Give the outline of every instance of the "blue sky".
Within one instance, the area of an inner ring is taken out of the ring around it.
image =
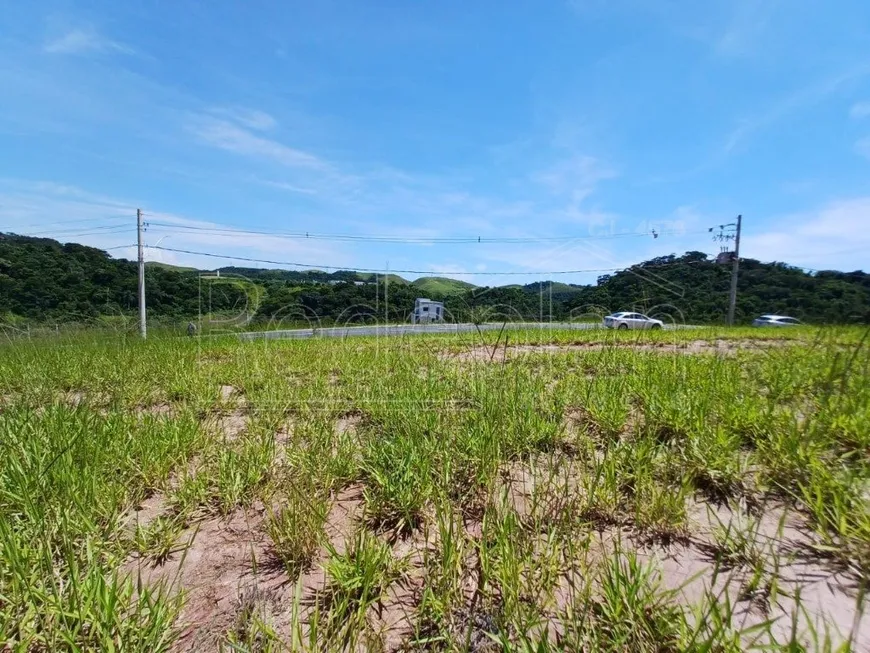
[[[602,0],[420,3],[416,2],[20,2],[4,1],[0,43],[0,228],[115,248],[114,255],[132,257],[134,210],[141,206],[150,222],[175,225],[149,228],[145,241],[151,245],[310,264],[455,272],[480,285],[536,280],[540,271],[610,268],[685,250],[718,251],[705,229],[744,214],[744,255],[814,268],[870,269],[870,2],[812,0]],[[348,242],[215,233],[217,228],[431,238],[466,237],[571,237],[564,241],[464,244]],[[149,258],[208,268],[231,263],[151,249]],[[594,281],[592,272],[559,278],[565,281]],[[495,271],[521,272],[517,279],[488,276]]]

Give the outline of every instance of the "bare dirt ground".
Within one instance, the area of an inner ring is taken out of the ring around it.
[[[826,562],[819,554],[818,542],[799,514],[788,510],[776,501],[748,513],[740,507],[712,504],[697,499],[689,508],[686,536],[666,543],[639,530],[627,519],[592,526],[589,552],[593,559],[606,560],[619,551],[623,556],[634,555],[641,561],[654,563],[659,570],[662,587],[675,593],[676,600],[688,606],[697,605],[703,598],[706,590],[712,588],[723,601],[729,601],[736,606],[737,625],[742,628],[774,620],[773,632],[779,641],[788,641],[794,616],[799,614],[802,631],[810,624],[824,634],[824,622],[831,628],[830,636],[835,645],[845,641],[852,635],[854,650],[870,650],[870,618],[865,618],[859,608],[860,586],[854,578]],[[563,499],[582,496],[581,469],[560,459],[558,455],[542,455],[531,464],[515,463],[503,469],[501,481],[496,490],[521,518],[533,514],[556,517]],[[715,533],[754,523],[751,546],[759,550],[764,558],[762,579],[757,588],[752,586],[752,570],[738,564],[726,564],[716,558],[721,554]],[[570,569],[563,577],[554,594],[557,611],[569,605],[573,585]],[[553,623],[551,635],[561,632],[560,624]],[[768,642],[747,640],[747,644],[762,645]]]
[[[184,605],[180,618],[180,637],[175,648],[184,651],[217,650],[219,641],[232,626],[240,608],[247,602],[270,603],[279,598],[287,579],[270,552],[268,540],[262,528],[265,512],[264,506],[255,506],[250,509],[238,510],[226,519],[212,518],[195,523],[182,534],[177,551],[160,565],[143,558],[128,562],[126,571],[148,586],[164,588],[172,594],[184,593]]]
[[[220,405],[218,410],[206,418],[206,429],[229,442],[236,440],[246,431],[248,424],[248,406],[246,398],[236,387],[222,384],[219,388]]]
[[[647,537],[629,521],[591,525],[589,555],[604,561],[618,552],[658,564],[662,586],[673,591],[677,601],[695,605],[709,588],[734,605],[744,627],[774,619],[774,633],[788,638],[799,592],[803,623],[819,623],[824,617],[836,630],[830,634],[836,643],[855,633],[854,650],[870,650],[870,619],[861,620],[856,607],[857,587],[817,555],[815,539],[799,515],[773,503],[751,514],[736,506],[717,506],[698,500],[689,507],[686,536],[666,544]],[[184,605],[179,622],[180,636],[174,648],[179,651],[218,651],[228,632],[242,631],[251,614],[256,614],[286,642],[307,641],[308,622],[327,586],[325,567],[331,549],[341,555],[355,532],[364,522],[363,486],[356,482],[334,495],[326,522],[324,542],[310,567],[292,581],[274,554],[264,526],[269,509],[260,503],[236,510],[226,517],[210,516],[189,525],[179,538],[175,552],[162,562],[134,556],[123,567],[124,572],[150,587],[162,587],[174,595],[184,593]],[[369,610],[366,620],[374,639],[367,642],[389,652],[403,649],[413,635],[420,598],[426,582],[425,556],[436,546],[430,514],[425,527],[404,538],[389,539],[394,559],[405,562],[400,578],[389,586],[385,597]],[[583,497],[582,469],[557,450],[527,462],[516,462],[504,467],[489,503],[501,501],[521,518],[558,519],[565,502]],[[743,566],[717,563],[716,531],[756,518],[754,546],[776,557],[776,568],[765,562],[763,580],[750,588],[751,572]],[[487,608],[476,605],[478,570],[471,553],[463,566],[466,607],[455,614],[454,635],[468,637],[477,650],[486,650],[493,627]],[[553,620],[543,627],[553,640],[564,630],[556,617],[570,605],[578,571],[568,565],[550,597]],[[215,419],[216,434],[230,441],[245,429],[244,399],[234,389],[220,394],[232,406]],[[698,341],[679,348],[649,346],[649,350],[663,353],[732,354],[742,343],[709,343]],[[166,511],[166,497],[161,491],[147,498],[130,517],[130,524],[146,526]],[[565,347],[508,346],[501,360],[530,353],[595,350],[593,346],[570,345]],[[589,417],[580,408],[568,409],[563,424],[566,433],[575,435]],[[471,544],[483,538],[483,524],[473,516],[464,515],[463,535]],[[363,417],[351,412],[336,420],[336,433],[355,432]],[[473,361],[494,359],[492,349],[477,348],[460,354]],[[294,423],[290,420],[275,438],[282,445],[289,440]]]
[[[711,341],[701,340],[648,343],[591,343],[556,345],[552,344],[536,344],[476,346],[460,351],[442,351],[439,357],[443,360],[453,360],[459,362],[474,362],[499,363],[529,355],[601,351],[616,349],[628,349],[634,351],[644,351],[665,354],[713,355],[726,356],[734,355],[740,351],[764,351],[790,345],[790,341],[753,339],[747,340],[720,340]]]
[[[217,650],[226,633],[239,625],[240,615],[253,609],[287,642],[308,637],[307,621],[328,584],[324,566],[330,552],[324,544],[311,567],[293,583],[273,555],[262,525],[267,511],[262,505],[236,511],[227,518],[210,518],[190,526],[180,538],[179,550],[158,566],[145,559],[130,560],[124,570],[149,586],[165,586],[171,593],[184,592],[185,601],[179,624],[181,634],[175,648],[180,651]],[[805,614],[816,624],[824,617],[836,627],[835,642],[846,638],[856,625],[856,589],[845,577],[802,554],[813,541],[798,521],[779,510],[764,511],[757,536],[763,546],[778,547],[783,557],[777,572],[781,582],[775,596],[746,594],[748,571],[737,568],[717,572],[710,533],[717,524],[746,517],[734,511],[698,503],[691,515],[691,538],[665,546],[645,541],[630,525],[610,526],[591,533],[590,555],[604,560],[618,550],[658,564],[663,587],[676,591],[677,599],[691,606],[701,598],[706,588],[712,588],[738,607],[737,612],[746,627],[773,618],[777,623],[773,632],[788,637],[798,589]],[[399,651],[413,634],[417,608],[425,582],[424,551],[435,546],[419,531],[407,539],[394,542],[393,556],[408,563],[400,579],[389,587],[386,597],[368,612],[367,622],[384,650]],[[349,486],[334,498],[325,529],[329,546],[341,555],[363,516],[362,486]],[[528,470],[512,469],[505,487],[511,505],[521,516],[532,511],[534,483],[554,483],[550,471],[544,480]],[[485,644],[485,614],[457,614],[457,628],[470,627]],[[554,593],[554,615],[571,602],[571,573],[569,569]],[[161,509],[157,495],[138,510],[137,518],[145,522]],[[471,603],[476,583],[474,560],[467,560],[466,600]],[[857,630],[856,651],[870,645],[870,629],[865,622]],[[466,519],[465,535],[473,541],[482,537],[481,523]],[[563,629],[555,619],[550,626],[553,638]],[[301,599],[297,616],[291,609],[298,594]]]

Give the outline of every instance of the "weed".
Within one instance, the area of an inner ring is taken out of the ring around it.
[[[408,533],[419,526],[425,504],[430,493],[432,473],[431,468],[432,456],[429,441],[417,438],[386,437],[373,441],[367,450],[363,463],[363,469],[367,479],[365,490],[365,499],[368,521],[377,528],[392,529],[399,533]]]
[[[328,614],[325,630],[329,639],[344,646],[354,643],[365,628],[367,610],[381,600],[388,586],[399,578],[402,572],[402,563],[393,557],[389,546],[367,531],[359,529],[350,541],[346,552],[340,553],[330,546],[328,559],[325,565],[328,583],[323,599],[323,605]]]
[[[146,525],[136,525],[133,540],[134,549],[142,555],[151,559],[156,564],[162,564],[176,549],[176,544],[186,525],[184,520],[175,515],[160,515]]]
[[[323,540],[325,523],[328,512],[328,502],[315,492],[303,494],[303,489],[293,488],[278,512],[269,515],[266,525],[267,532],[272,541],[275,553],[283,564],[290,579],[295,579],[310,566]]]

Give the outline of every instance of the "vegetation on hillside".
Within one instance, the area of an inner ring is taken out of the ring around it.
[[[381,277],[350,271],[333,272],[227,267],[220,270],[222,277],[245,277],[246,283],[215,282],[213,271],[204,275],[171,266],[150,264],[146,267],[147,303],[150,318],[188,319],[199,314],[242,316],[245,323],[358,322],[379,319],[406,320],[418,295],[445,301],[448,316],[455,321],[467,321],[480,307],[488,307],[493,319],[531,320],[544,319],[562,320],[621,310],[637,310],[676,322],[714,323],[723,321],[727,306],[730,268],[709,260],[702,252],[689,252],[681,256],[663,256],[599,278],[595,285],[577,285],[548,281],[521,286],[477,287],[462,281],[433,277],[409,281],[391,274],[387,290]],[[61,244],[53,240],[0,234],[0,320],[8,323],[76,321],[135,313],[137,304],[137,272],[135,262],[113,258],[101,250],[72,243]],[[870,321],[870,275],[864,272],[823,271],[811,274],[782,263],[767,264],[748,259],[742,261],[736,317],[744,323],[761,313],[785,313],[812,323],[854,323]]]
[[[475,285],[466,281],[434,276],[432,277],[423,277],[415,280],[410,284],[425,296],[433,296],[441,298],[451,295],[460,295],[477,287]]]
[[[199,271],[196,268],[183,266],[179,266],[157,261],[146,261],[146,268],[162,268],[166,270],[174,271],[179,272],[195,272]]]

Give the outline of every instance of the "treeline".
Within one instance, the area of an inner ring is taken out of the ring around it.
[[[539,320],[579,318],[620,310],[637,310],[670,320],[697,323],[723,322],[727,307],[730,267],[714,263],[700,252],[660,257],[598,279],[595,285],[574,285],[552,282],[496,287],[473,287],[443,280],[427,285],[391,276],[387,289],[382,278],[352,272],[290,271],[223,267],[220,275],[151,264],[146,269],[148,317],[169,320],[187,320],[202,313],[239,318],[256,324],[341,323],[406,320],[417,297],[424,294],[444,302],[448,314],[454,322],[484,319]],[[137,270],[135,262],[113,258],[101,250],[76,244],[0,233],[0,322],[76,322],[135,313],[137,308]],[[847,323],[870,322],[870,275],[863,272],[825,271],[811,274],[785,264],[742,260],[738,290],[737,321],[746,323],[761,313],[784,313],[812,323]],[[444,289],[423,293],[421,287]]]
[[[587,287],[567,304],[573,308],[587,304],[598,304],[614,310],[638,310],[666,315],[692,323],[714,323],[724,321],[727,309],[732,266],[716,263],[701,252],[689,252],[682,256],[666,256],[653,259],[614,274],[599,277],[596,285]],[[870,274],[860,271],[849,272],[823,271],[812,274],[784,263],[764,263],[751,259],[741,259],[735,321],[745,323],[764,313],[789,315],[810,323],[870,323]]]
[[[54,240],[0,234],[0,320],[11,322],[24,318],[31,321],[80,321],[102,316],[136,313],[137,308],[137,266],[135,262],[112,258],[102,250],[73,243],[61,244]],[[200,285],[197,273],[184,273],[160,267],[148,267],[147,272],[147,307],[152,315],[164,317],[183,317],[197,314],[200,304]],[[229,310],[238,303],[239,297],[222,291],[214,296],[217,310]]]

